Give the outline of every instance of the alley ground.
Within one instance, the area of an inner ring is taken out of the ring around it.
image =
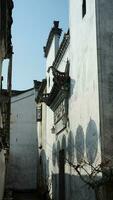
[[[8,194],[7,195],[4,199],[5,200],[43,200],[43,198],[40,198],[38,194],[36,194],[38,193],[33,191],[31,192],[12,192]]]
[[[23,193],[16,192],[15,194],[14,192],[13,198],[14,196],[14,200],[40,200],[37,193],[35,192],[21,192]]]

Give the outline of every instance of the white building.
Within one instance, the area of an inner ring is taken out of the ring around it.
[[[113,71],[113,47],[112,43],[113,23],[113,4],[111,1],[89,0],[70,0],[69,29],[59,46],[59,39],[61,32],[57,21],[54,22],[54,25],[50,31],[46,45],[44,49],[46,60],[46,77],[47,83],[43,88],[43,80],[36,100],[38,105],[42,104],[42,117],[38,124],[38,136],[43,140],[41,141],[40,156],[42,151],[45,152],[46,162],[46,168],[43,177],[52,183],[52,192],[54,200],[91,200],[101,199],[109,200],[113,199],[112,183],[113,177],[112,173],[113,163],[113,139],[113,113],[112,109],[113,105],[113,81],[112,77]],[[46,128],[40,131],[39,126]]]
[[[37,135],[36,116],[35,95],[34,89],[33,88],[28,90],[20,92],[20,94],[16,94],[12,97],[11,102],[11,116],[10,137],[10,154],[9,158],[8,177],[8,181],[7,186],[9,189],[16,190],[33,190],[37,188],[37,176],[38,178],[37,171],[38,152],[37,143]]]
[[[96,85],[97,83],[97,73],[95,68],[93,75],[94,77],[89,76],[91,83],[87,82],[87,92],[84,91],[85,81],[83,77],[85,74],[83,69],[79,69],[79,67],[71,67],[77,65],[71,64],[76,56],[71,57],[72,55],[71,50],[70,35],[69,31],[65,34],[62,41],[59,46],[59,38],[61,31],[58,26],[58,22],[54,22],[54,26],[51,30],[47,42],[45,49],[44,47],[45,55],[47,60],[46,65],[46,74],[47,84],[44,88],[39,90],[37,101],[39,104],[42,100],[42,108],[45,106],[43,102],[45,102],[47,106],[42,113],[42,121],[39,120],[38,125],[38,134],[40,139],[40,129],[39,131],[40,124],[44,124],[46,127],[45,131],[43,130],[41,135],[42,141],[41,146],[41,151],[45,152],[46,162],[46,169],[44,174],[47,182],[52,181],[52,191],[54,199],[75,199],[75,194],[79,200],[87,197],[87,199],[94,198],[94,194],[92,190],[87,186],[83,188],[82,192],[80,192],[80,188],[84,185],[79,176],[74,169],[70,166],[69,162],[76,165],[84,159],[89,159],[88,161],[92,163],[96,162],[96,158],[101,155],[97,155],[97,149],[100,153],[98,141],[99,135],[98,123],[99,119],[98,112],[98,88],[99,87],[95,88],[95,92],[90,90],[93,80],[96,76]],[[93,93],[95,103],[93,107],[90,106],[90,100],[88,104],[87,104],[89,97],[89,92]],[[92,133],[89,139],[89,131]],[[46,113],[46,117],[43,117],[44,113]],[[87,141],[85,145],[85,137]],[[86,71],[90,74],[89,70]],[[68,162],[66,165],[66,159]],[[80,61],[83,62],[82,58]],[[42,86],[43,88],[43,81]]]

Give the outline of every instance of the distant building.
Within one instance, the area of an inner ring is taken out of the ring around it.
[[[37,187],[37,179],[38,175],[37,174],[38,152],[37,143],[38,143],[37,138],[37,133],[36,116],[35,95],[34,88],[24,91],[12,91],[11,106],[11,115],[10,136],[10,153],[9,158],[8,173],[7,184],[7,188],[13,190],[35,190]]]
[[[0,0],[0,199],[2,200],[4,191],[5,172],[6,168],[6,164],[8,152],[9,144],[9,139],[10,121],[10,101],[11,89],[12,69],[12,50],[11,33],[12,17],[13,1],[11,0]],[[2,84],[3,79],[2,75],[2,71],[3,63],[4,59],[9,59],[9,63],[7,75],[7,89],[3,91]],[[6,154],[6,158],[5,156]]]
[[[109,1],[103,1],[97,0],[90,1],[86,0],[78,1],[70,0],[70,18],[69,31],[64,36],[60,44],[59,39],[61,34],[61,30],[57,21],[55,21],[53,26],[50,31],[44,51],[46,59],[46,79],[42,81],[38,91],[36,99],[38,111],[38,133],[40,154],[41,183],[46,184],[47,187],[52,185],[51,192],[54,200],[91,200],[101,199],[104,200],[113,200],[113,194],[112,185],[113,177],[113,113],[113,81],[112,77],[113,73],[113,47],[112,43],[113,23],[113,4]]]

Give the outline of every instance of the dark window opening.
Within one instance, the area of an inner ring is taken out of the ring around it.
[[[65,153],[64,149],[63,149],[59,151],[59,200],[65,200]]]
[[[36,110],[36,121],[42,121],[42,106],[38,106],[38,108]]]
[[[82,7],[82,17],[83,19],[86,14],[86,0],[83,0]]]
[[[48,82],[49,88],[50,86],[50,78],[49,76]]]

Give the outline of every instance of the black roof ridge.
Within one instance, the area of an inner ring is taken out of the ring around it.
[[[50,48],[54,35],[59,35],[60,38],[62,31],[61,27],[60,29],[59,26],[59,21],[54,21],[53,23],[54,25],[51,30],[49,34],[48,39],[46,44],[47,45],[43,47],[44,51],[44,55],[46,58],[49,52]]]

